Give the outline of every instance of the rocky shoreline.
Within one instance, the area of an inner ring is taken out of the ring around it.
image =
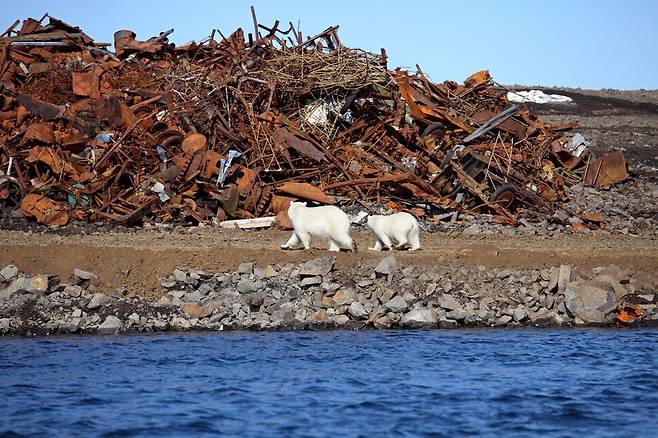
[[[323,257],[300,264],[256,266],[252,263],[241,263],[237,271],[211,274],[194,269],[179,269],[162,279],[162,297],[157,302],[135,297],[128,290],[98,291],[98,279],[93,273],[75,270],[75,284],[65,284],[55,276],[23,274],[13,265],[0,270],[0,335],[103,334],[174,331],[376,329],[407,328],[512,327],[626,326],[658,325],[656,281],[650,274],[632,274],[612,265],[595,269],[591,272],[577,272],[567,265],[539,270],[525,269],[491,270],[482,266],[469,268],[444,266],[424,267],[399,265],[394,255],[385,255],[380,261],[338,269],[334,257]]]

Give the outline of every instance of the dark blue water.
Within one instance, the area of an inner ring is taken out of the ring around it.
[[[304,332],[19,339],[0,339],[0,433],[49,436],[151,436],[164,435],[299,436],[448,435],[641,436],[658,436],[658,330],[475,330],[471,331],[332,332],[314,333]]]

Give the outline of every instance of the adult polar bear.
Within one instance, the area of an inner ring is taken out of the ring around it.
[[[408,213],[404,212],[399,212],[389,215],[374,215],[368,216],[367,225],[375,234],[377,239],[375,245],[370,250],[380,251],[383,249],[392,249],[392,239],[397,242],[396,249],[401,249],[409,244],[411,250],[416,250],[420,249],[420,231],[418,223],[415,217]]]
[[[296,249],[302,246],[306,249],[310,249],[311,236],[329,240],[329,251],[333,251],[337,252],[341,249],[348,249],[357,252],[356,245],[349,234],[350,226],[350,220],[347,214],[337,207],[331,206],[307,207],[306,202],[291,202],[288,209],[288,216],[293,224],[294,230],[292,235],[288,241],[283,245],[281,245],[281,249]]]

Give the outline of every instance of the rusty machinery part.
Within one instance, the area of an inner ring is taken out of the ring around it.
[[[512,184],[503,184],[498,187],[492,194],[489,199],[491,203],[494,203],[504,208],[509,209],[512,207],[517,198],[519,191],[516,185]]]
[[[604,188],[627,177],[623,155],[608,156],[585,163],[573,155],[574,124],[554,126],[539,120],[529,109],[509,104],[503,88],[494,83],[488,71],[478,71],[460,84],[453,81],[434,83],[418,68],[415,74],[387,67],[386,52],[372,53],[342,45],[335,26],[304,40],[300,33],[259,25],[254,14],[254,34],[238,29],[231,34],[181,46],[168,42],[169,29],[143,42],[129,29],[116,32],[113,53],[80,30],[49,16],[49,21],[24,20],[0,36],[5,52],[0,70],[0,122],[0,163],[16,157],[16,175],[26,186],[5,179],[3,204],[15,206],[33,192],[42,196],[31,206],[37,220],[43,206],[68,212],[72,192],[76,196],[72,219],[132,224],[148,220],[163,222],[211,221],[225,217],[241,219],[277,213],[277,206],[294,198],[329,203],[349,199],[410,209],[427,220],[435,220],[435,210],[457,212],[470,205],[510,225],[516,222],[515,215],[534,215],[556,209],[551,199],[561,199],[565,187],[581,182]],[[563,162],[572,163],[567,174],[553,172]],[[157,199],[149,190],[155,186],[159,190]]]
[[[25,194],[25,189],[18,179],[8,176],[0,176],[0,205],[3,208],[12,209],[16,209],[20,206]]]

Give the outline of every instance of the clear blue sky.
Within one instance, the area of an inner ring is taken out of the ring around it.
[[[346,45],[377,52],[382,47],[387,49],[390,64],[415,69],[416,62],[436,81],[451,79],[460,81],[476,70],[489,69],[497,81],[504,84],[555,85],[587,88],[658,89],[658,0],[549,0],[391,1],[264,1],[260,0],[206,1],[132,0],[92,1],[65,1],[7,0],[3,2],[0,26],[3,30],[17,18],[40,17],[46,12],[80,27],[97,41],[113,42],[113,32],[122,28],[135,31],[141,40],[173,27],[176,32],[169,38],[178,44],[208,36],[212,28],[219,28],[225,35],[240,26],[248,33],[252,28],[249,6],[254,4],[260,23],[270,26],[276,18],[283,23],[300,21],[304,35],[315,34],[334,24],[340,25],[339,36]]]

